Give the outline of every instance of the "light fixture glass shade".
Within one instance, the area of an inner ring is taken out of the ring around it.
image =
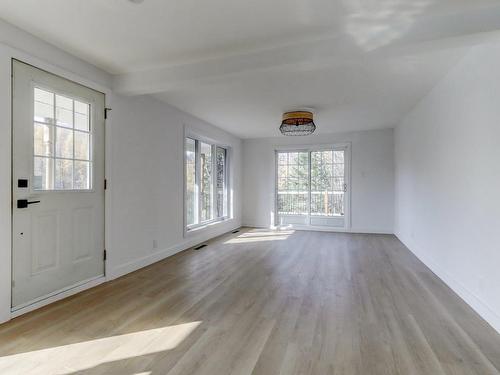
[[[292,112],[287,112],[283,114],[282,123],[280,127],[280,130],[283,135],[292,136],[299,136],[310,135],[315,131],[316,127],[313,120],[313,116],[312,112],[306,111],[296,111]]]

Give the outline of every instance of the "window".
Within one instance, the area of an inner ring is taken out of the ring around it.
[[[228,153],[226,148],[214,144],[188,137],[185,142],[185,182],[186,196],[185,200],[186,224],[189,230],[202,225],[228,217],[228,201],[227,188],[228,174],[227,170],[228,158]]]
[[[346,206],[345,196],[347,191],[346,176],[346,148],[340,149],[313,150],[303,151],[277,151],[276,174],[276,189],[277,211],[281,223],[308,225],[332,225],[343,224],[339,220],[345,216]]]
[[[217,217],[227,217],[227,203],[226,174],[226,164],[227,152],[225,148],[220,147],[216,147],[216,197],[217,201],[216,212]]]
[[[91,106],[87,103],[39,88],[34,88],[33,150],[34,160],[33,190],[90,190],[92,186],[92,135],[90,122]]]
[[[320,215],[327,216],[344,215],[344,151],[335,151],[329,150],[327,151],[315,151],[311,152],[311,215]]]
[[[202,222],[211,220],[213,217],[213,172],[212,149],[212,145],[200,142],[200,166],[201,170],[200,187],[201,209],[201,215],[200,219]]]
[[[308,214],[309,210],[308,206],[309,186],[309,154],[306,152],[280,152],[278,155],[278,202],[279,212],[283,214],[299,215],[304,214]]]
[[[186,140],[186,154],[185,158],[186,176],[185,174],[186,182],[186,207],[187,225],[194,225],[197,221],[198,211],[196,183],[196,169],[195,146],[196,142],[192,139],[188,138]]]

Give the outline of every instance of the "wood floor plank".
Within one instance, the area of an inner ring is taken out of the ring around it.
[[[118,374],[181,375],[192,374],[215,375],[300,375],[489,375],[500,374],[500,336],[393,236],[297,231],[276,232],[246,228],[238,233],[225,235],[213,240],[202,250],[188,250],[143,269],[28,314],[0,326],[0,374]]]

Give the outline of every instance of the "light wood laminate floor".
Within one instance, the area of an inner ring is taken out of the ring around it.
[[[0,374],[166,374],[170,375],[191,374],[217,375],[232,374],[338,374],[383,375],[498,374],[500,367],[500,336],[408,251],[394,236],[307,232],[275,232],[246,229],[214,240],[201,250],[188,250],[151,266],[16,319],[0,327]]]

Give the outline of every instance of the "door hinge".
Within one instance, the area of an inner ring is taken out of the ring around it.
[[[103,260],[106,261],[107,257],[107,252],[104,248],[103,255]]]
[[[104,119],[107,119],[108,117],[108,112],[112,110],[111,108],[105,108],[104,111]]]
[[[107,190],[107,179],[104,179],[104,190]]]

